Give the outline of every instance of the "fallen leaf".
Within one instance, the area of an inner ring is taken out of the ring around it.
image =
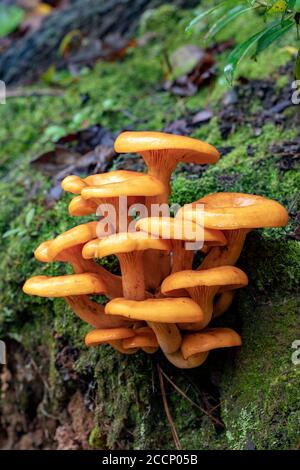
[[[65,148],[57,144],[54,149],[40,155],[36,157],[31,161],[31,165],[38,170],[47,175],[54,176],[58,174],[62,170],[68,166],[75,165],[75,162],[80,158],[80,154],[76,153]]]
[[[187,120],[182,118],[176,120],[169,124],[164,128],[164,132],[165,132],[178,135],[187,135],[191,134],[192,130],[192,129]]]
[[[45,203],[47,207],[52,207],[60,197],[62,193],[61,183],[62,179],[71,174],[85,175],[95,173],[101,173],[107,171],[113,159],[116,155],[114,148],[114,144],[115,136],[107,129],[99,125],[95,125],[91,127],[75,133],[68,134],[57,140],[53,149],[34,158],[31,162],[32,167],[53,178],[53,185],[45,199]]]
[[[213,116],[213,112],[211,110],[207,109],[200,111],[195,114],[192,119],[192,124],[197,124],[206,122],[210,121]]]
[[[185,45],[176,50],[170,57],[171,74],[171,78],[174,80],[180,76],[185,75],[191,72],[195,68],[198,63],[202,61],[205,53],[203,49],[198,48],[197,46],[191,45]]]
[[[176,95],[184,97],[194,95],[200,87],[209,83],[215,75],[214,58],[211,53],[192,45],[187,45],[177,49],[168,60],[169,73],[163,85],[164,90],[171,92]]]

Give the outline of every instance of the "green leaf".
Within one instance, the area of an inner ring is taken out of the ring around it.
[[[300,11],[300,0],[296,0],[295,3],[294,8],[296,11]]]
[[[3,234],[2,238],[6,238],[14,235],[19,236],[23,235],[24,231],[23,231],[19,228],[13,228],[15,229],[11,229],[7,231]]]
[[[198,23],[209,16],[217,10],[223,7],[226,3],[226,1],[224,1],[219,4],[201,13],[194,18],[188,25],[185,30],[187,32],[191,32],[192,28]]]
[[[300,80],[300,48],[299,48],[296,60],[295,67],[295,76],[297,80]]]
[[[232,83],[234,74],[237,67],[239,63],[242,59],[255,44],[260,39],[267,29],[263,29],[263,30],[255,34],[240,44],[236,47],[234,49],[229,55],[227,62],[224,68],[224,72],[227,80],[231,85]]]
[[[289,0],[288,3],[288,9],[292,10],[295,6],[296,2],[296,0]]]
[[[230,10],[223,16],[211,27],[206,36],[207,37],[211,37],[215,35],[223,29],[232,21],[240,15],[248,11],[253,9],[253,7],[239,5]]]
[[[32,221],[35,214],[35,208],[31,208],[27,214],[26,213],[25,223],[26,227],[29,227]]]
[[[23,20],[24,16],[24,11],[20,8],[13,6],[4,5],[0,5],[0,37],[4,37],[15,30],[19,26]]]
[[[267,29],[265,33],[262,35],[258,41],[256,50],[252,58],[256,59],[258,55],[268,47],[274,42],[286,33],[294,24],[295,23],[291,20],[286,20],[284,22]]]

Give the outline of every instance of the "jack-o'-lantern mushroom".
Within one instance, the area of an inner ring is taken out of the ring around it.
[[[220,156],[219,152],[211,145],[202,141],[188,137],[175,135],[161,132],[152,132],[148,131],[136,132],[127,131],[120,134],[117,138],[114,145],[116,153],[136,153],[141,155],[145,162],[148,168],[148,174],[155,177],[163,183],[164,187],[164,192],[151,200],[161,203],[168,202],[170,190],[170,178],[178,163],[182,162],[202,164],[216,163]]]
[[[71,264],[75,273],[93,272],[101,277],[107,286],[107,293],[108,297],[118,297],[123,294],[121,278],[111,273],[101,266],[90,260],[84,259],[82,255],[82,248],[85,243],[97,236],[97,226],[98,222],[94,221],[86,224],[79,225],[61,234],[54,239],[44,242],[35,250],[34,254],[37,259],[42,262],[63,261]]]
[[[226,244],[226,239],[221,231],[204,228],[191,221],[178,219],[169,217],[149,217],[138,220],[136,224],[136,228],[152,235],[171,241],[172,249],[172,273],[184,270],[191,269],[195,250],[197,243],[202,246],[204,242],[206,246],[222,246]],[[191,246],[187,246],[190,242]]]
[[[198,269],[203,269],[220,266],[235,264],[240,254],[244,244],[247,233],[253,229],[258,228],[282,227],[288,223],[288,214],[285,208],[276,201],[268,199],[264,197],[256,195],[240,193],[214,193],[206,196],[191,204],[183,206],[178,212],[176,217],[191,220],[199,220],[199,216],[203,217],[204,226],[211,229],[223,230],[227,241],[226,247],[215,247],[211,249]]]
[[[198,357],[198,355],[204,353],[208,354],[210,350],[216,349],[237,346],[241,346],[241,339],[240,335],[230,328],[209,328],[196,333],[190,333],[184,336],[181,348],[182,353],[183,357],[187,360],[193,357]]]
[[[137,352],[138,348],[123,348],[122,341],[135,336],[134,330],[130,328],[120,327],[122,328],[101,329],[97,329],[93,330],[86,334],[85,339],[85,343],[88,347],[93,346],[97,346],[103,344],[108,344],[112,346],[116,350],[124,354],[132,354]]]
[[[220,266],[222,267],[212,268],[200,271],[195,271],[189,270],[177,272],[167,277],[163,282],[161,288],[162,293],[166,295],[176,295],[176,291],[187,290],[191,298],[201,306],[204,315],[202,320],[196,323],[180,324],[181,329],[186,329],[199,330],[205,328],[211,320],[213,311],[213,301],[216,294],[224,289],[227,291],[234,289],[240,288],[248,284],[248,279],[246,274],[238,268],[233,266]]]

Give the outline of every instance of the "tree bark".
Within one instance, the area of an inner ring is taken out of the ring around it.
[[[24,83],[28,82],[36,78],[53,63],[59,59],[57,51],[60,43],[68,32],[78,29],[84,34],[95,35],[100,39],[111,33],[118,33],[126,37],[131,37],[136,29],[141,14],[148,8],[154,8],[164,3],[171,3],[183,8],[187,8],[199,3],[195,0],[177,0],[173,1],[161,0],[73,0],[70,5],[51,14],[42,24],[38,31],[29,34],[15,43],[0,56],[0,79],[4,81],[6,85]]]

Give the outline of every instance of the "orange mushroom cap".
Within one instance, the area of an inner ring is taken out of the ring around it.
[[[227,230],[240,229],[242,228],[247,229],[275,227],[285,226],[288,222],[288,214],[285,208],[276,201],[257,195],[238,193],[214,193],[206,196],[191,204],[185,206],[179,210],[177,216],[194,221],[197,221],[197,213],[204,213],[204,226],[209,228]],[[197,205],[204,204],[204,212],[201,207],[197,208]]]
[[[184,221],[175,218],[167,217],[148,217],[140,219],[136,223],[136,228],[153,235],[165,239],[193,241],[196,241],[201,229],[201,234],[203,234],[203,240],[205,244],[219,246],[226,245],[226,239],[222,231],[203,228],[191,221],[185,227]]]
[[[93,221],[88,223],[79,225],[61,234],[51,241],[47,247],[47,253],[49,261],[53,260],[64,250],[80,244],[83,244],[97,236],[97,221]]]
[[[85,342],[86,346],[95,346],[100,344],[107,343],[114,341],[121,340],[135,336],[135,332],[129,328],[124,328],[120,328],[102,329],[95,329],[86,334],[85,338]]]
[[[96,213],[98,205],[94,201],[90,200],[85,200],[80,196],[75,196],[71,201],[68,207],[69,213],[70,215],[75,216],[84,216],[94,214]]]
[[[139,301],[122,298],[115,298],[106,304],[105,309],[105,313],[107,314],[124,316],[131,319],[149,321],[149,322],[172,323],[198,322],[203,320],[203,312],[196,302],[188,298],[172,298],[150,299]]]
[[[75,194],[81,194],[82,190],[97,187],[102,196],[94,196],[97,197],[113,197],[123,195],[127,195],[127,192],[131,190],[131,195],[144,196],[149,195],[144,193],[141,188],[143,184],[146,192],[150,195],[160,194],[164,189],[160,181],[148,175],[134,171],[122,170],[119,170],[106,173],[91,175],[85,178],[81,178],[76,175],[71,175],[65,178],[62,182],[62,188],[66,191]],[[107,195],[110,190],[111,192],[111,196]],[[133,187],[129,189],[129,183]]]
[[[81,195],[85,200],[91,199],[112,198],[122,196],[140,196],[144,197],[149,196],[155,196],[164,193],[164,186],[159,180],[152,176],[140,173],[137,173],[132,177],[122,181],[118,181],[104,184],[100,186],[89,186],[81,190]]]
[[[200,332],[188,334],[184,336],[181,348],[182,353],[184,358],[187,359],[197,354],[215,349],[236,346],[241,346],[241,339],[240,335],[233,330],[229,328],[211,328],[209,329],[203,330]]]
[[[75,175],[70,175],[68,176],[62,180],[61,185],[62,189],[67,192],[69,192],[73,194],[78,194],[78,196],[81,192],[81,189],[85,188],[86,186],[85,180],[80,177],[81,176]]]
[[[126,232],[114,234],[100,240],[92,240],[85,245],[82,253],[84,258],[97,257],[101,258],[107,256],[115,254],[128,253],[135,251],[141,251],[149,249],[154,249],[166,251],[170,251],[171,247],[170,243],[166,240],[162,240],[157,238],[152,237],[143,232],[134,232],[130,233]]]
[[[43,262],[49,262],[49,260],[48,249],[53,240],[47,240],[49,241],[42,242],[37,248],[34,252],[34,255],[37,260]]]
[[[158,343],[155,334],[149,328],[150,332],[143,331],[143,330],[139,332],[136,330],[136,335],[133,337],[128,338],[123,340],[122,342],[122,346],[126,349],[137,348],[156,348],[158,347]]]
[[[23,291],[27,294],[45,297],[65,297],[73,295],[98,294],[102,294],[106,293],[107,289],[106,285],[101,278],[101,277],[94,273],[86,273],[82,274],[76,274],[61,276],[50,277],[48,276],[36,276],[31,278],[26,281],[23,287]]]
[[[188,137],[175,135],[161,132],[150,131],[136,132],[138,131],[122,132],[117,138],[114,145],[116,153],[138,153],[142,155],[146,152],[157,151],[161,152],[161,159],[172,159],[175,161],[179,161],[202,164],[207,163],[214,163],[218,161],[220,154],[212,145],[202,141]],[[159,157],[156,153],[156,158],[159,159]]]
[[[205,286],[209,287],[216,286],[220,286],[219,291],[235,289],[242,287],[248,284],[248,276],[241,270],[234,266],[219,266],[221,267],[212,268],[200,271],[187,270],[174,273],[168,276],[163,282],[161,286],[161,292],[166,295],[176,294],[177,290],[193,288],[200,286]]]

